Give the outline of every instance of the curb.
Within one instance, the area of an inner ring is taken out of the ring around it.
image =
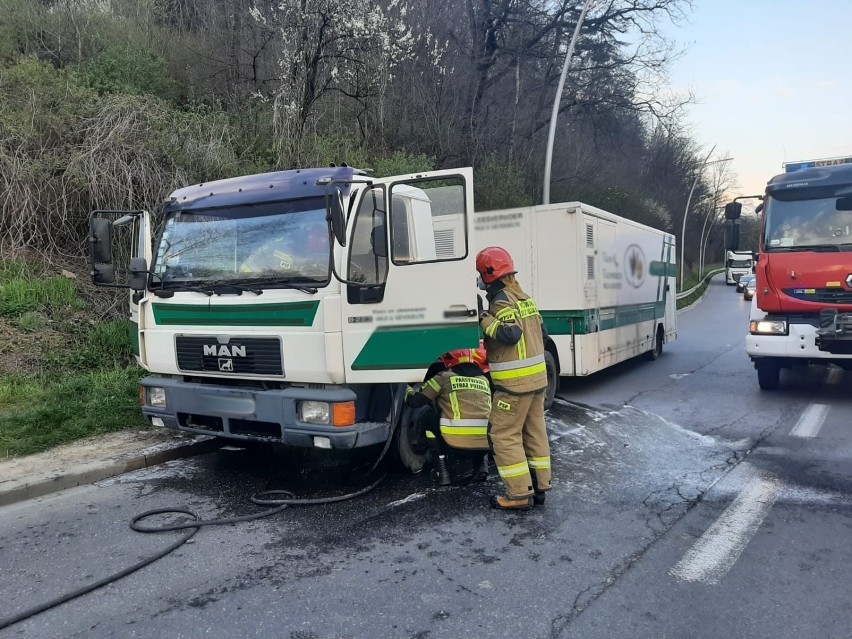
[[[203,440],[181,445],[147,454],[141,454],[116,460],[99,461],[77,465],[62,473],[48,478],[32,481],[11,482],[11,486],[0,489],[0,507],[5,506],[79,486],[91,484],[107,478],[161,464],[170,461],[211,452],[221,447],[221,442],[212,437]]]

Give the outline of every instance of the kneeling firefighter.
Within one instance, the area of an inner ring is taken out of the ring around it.
[[[487,476],[489,443],[487,434],[489,416],[491,412],[491,389],[487,374],[487,361],[484,349],[479,348],[456,349],[438,358],[446,368],[429,379],[418,389],[408,387],[405,400],[408,406],[415,409],[435,404],[437,409],[426,412],[422,420],[430,446],[430,455],[434,458],[433,474],[439,486],[453,483],[447,464],[447,456],[466,457],[473,465],[473,480],[484,481]]]

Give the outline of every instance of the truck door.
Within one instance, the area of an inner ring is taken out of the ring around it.
[[[356,194],[347,226],[348,230],[342,329],[347,382],[398,382],[422,380],[425,370],[442,354],[452,349],[475,346],[479,343],[475,257],[472,240],[473,216],[472,169],[467,168],[376,180],[360,188]]]

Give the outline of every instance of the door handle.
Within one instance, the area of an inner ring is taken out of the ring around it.
[[[451,309],[445,310],[443,314],[444,318],[476,317],[477,311],[474,309],[461,308],[459,309]]]

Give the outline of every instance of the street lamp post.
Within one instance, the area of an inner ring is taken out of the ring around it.
[[[683,218],[681,238],[681,253],[680,251],[681,260],[679,290],[683,291],[684,281],[685,251],[685,238],[686,222],[691,199],[698,181],[706,165],[730,161],[735,158],[724,158],[710,162],[708,161],[716,147],[715,143],[700,166],[697,172],[689,193]]]
[[[550,204],[550,188],[552,159],[558,113],[567,73],[574,51],[581,27],[588,9],[594,0],[585,0],[571,39],[561,73],[560,79],[554,100],[549,129],[544,171],[543,194],[543,204]]]

